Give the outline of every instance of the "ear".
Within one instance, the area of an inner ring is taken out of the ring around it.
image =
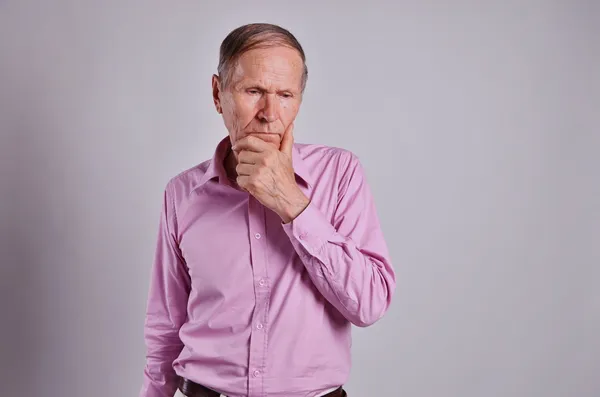
[[[216,109],[219,114],[222,114],[222,110],[220,96],[220,81],[219,77],[215,74],[213,74],[212,79],[212,89],[213,101]]]

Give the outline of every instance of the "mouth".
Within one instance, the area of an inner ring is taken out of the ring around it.
[[[277,133],[261,132],[252,132],[248,133],[248,135],[278,135]]]
[[[251,132],[246,135],[248,136],[255,136],[267,142],[272,142],[274,143],[279,142],[280,138],[279,134],[277,133],[257,132]]]

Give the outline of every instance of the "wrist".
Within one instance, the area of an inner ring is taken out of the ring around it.
[[[284,224],[290,223],[292,221],[296,218],[307,208],[310,203],[310,199],[307,197],[299,190],[293,195],[291,199],[285,200],[285,204],[283,208],[278,213]]]

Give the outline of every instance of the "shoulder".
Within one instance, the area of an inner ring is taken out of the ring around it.
[[[361,162],[357,154],[350,150],[344,148],[320,144],[311,144],[299,143],[295,145],[303,165],[309,170],[313,180],[326,180],[342,189],[349,183],[350,179],[363,179],[363,170]]]
[[[359,157],[353,152],[351,150],[339,147],[320,144],[300,143],[295,143],[294,145],[300,155],[300,157],[311,169],[316,167],[310,167],[312,165],[316,166],[326,164],[330,166],[334,166],[337,171],[346,171],[360,163]]]
[[[181,172],[170,178],[166,184],[165,190],[167,195],[171,197],[173,201],[177,202],[182,200],[183,198],[187,198],[192,191],[197,187],[206,173],[212,159],[209,159],[200,163]]]

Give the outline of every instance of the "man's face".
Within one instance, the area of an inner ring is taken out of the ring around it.
[[[284,131],[294,120],[299,110],[302,98],[301,83],[304,65],[297,50],[282,46],[267,48],[257,48],[246,52],[239,58],[231,76],[228,86],[221,91],[218,78],[213,75],[213,97],[217,110],[221,109],[225,125],[229,132],[230,139],[232,144],[249,135],[254,135],[279,149]]]

